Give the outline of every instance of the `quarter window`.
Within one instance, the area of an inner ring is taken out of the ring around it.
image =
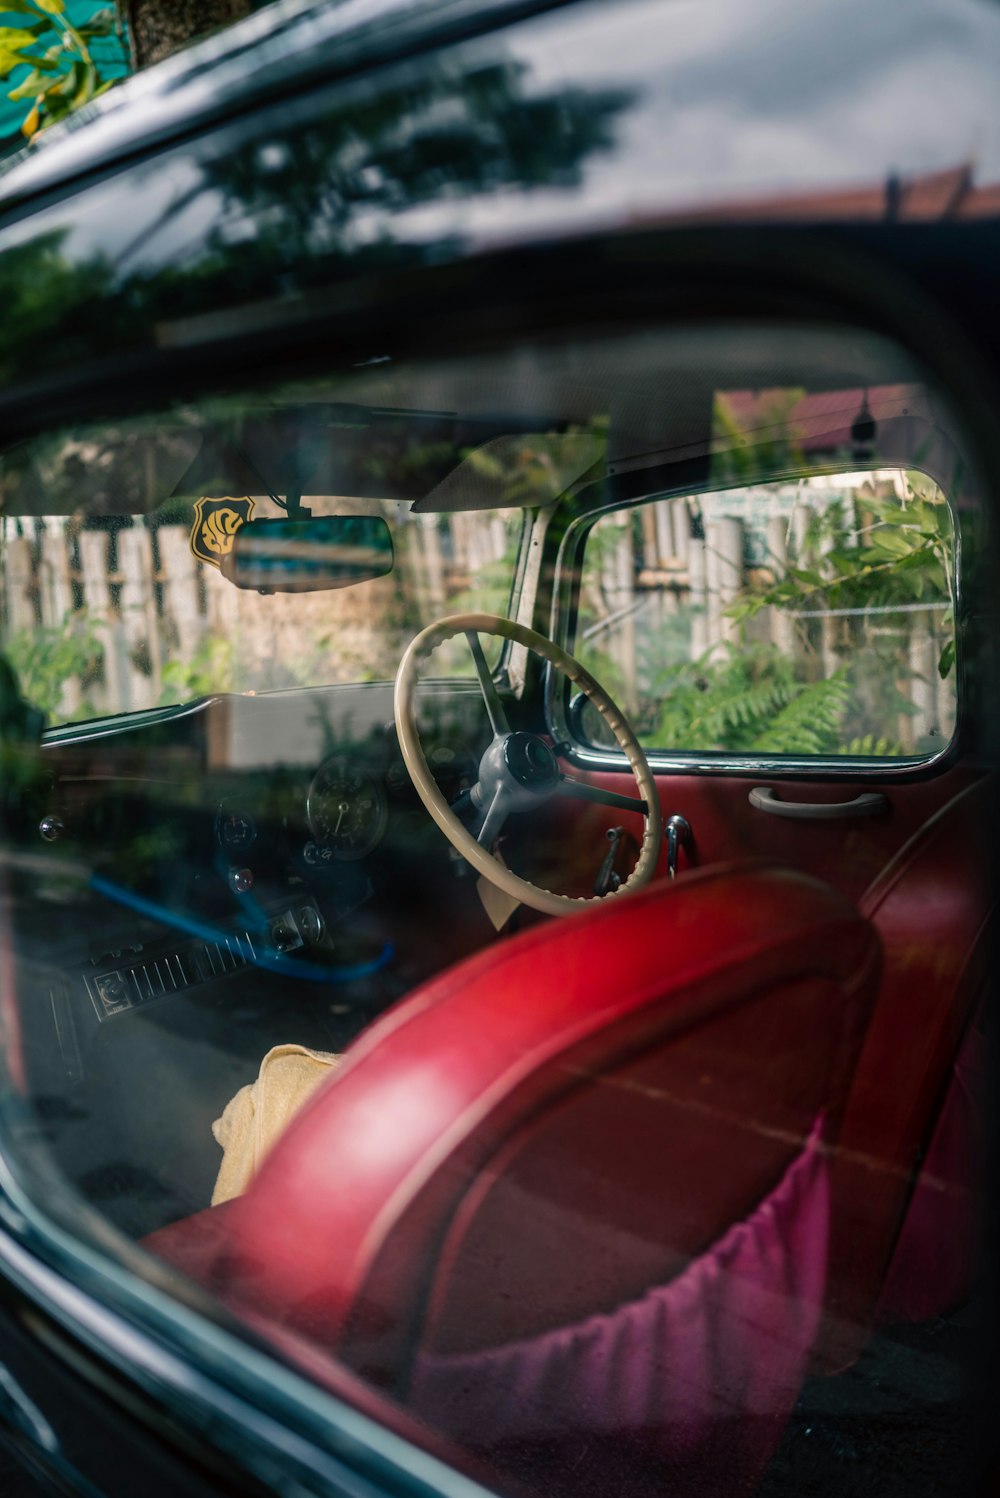
[[[576,654],[628,712],[645,748],[767,756],[845,756],[891,760],[934,755],[949,743],[956,724],[954,601],[956,547],[953,514],[940,487],[922,472],[899,466],[819,472],[795,479],[740,483],[698,496],[660,497],[601,516],[587,534],[580,583]]]

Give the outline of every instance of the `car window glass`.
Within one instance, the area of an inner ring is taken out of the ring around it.
[[[946,758],[977,637],[955,565],[977,556],[979,481],[950,406],[904,352],[856,329],[739,327],[627,332],[348,369],[44,432],[0,454],[0,766],[3,770],[0,928],[5,954],[0,1149],[33,1212],[92,1256],[115,1257],[348,1402],[371,1400],[381,1421],[525,1498],[594,1493],[781,1491],[783,1430],[804,1441],[814,1381],[881,1334],[883,1303],[936,1315],[952,1284],[925,1269],[926,1222],[891,1282],[884,1271],[912,1202],[950,1203],[927,1252],[971,1242],[969,1180],[942,1194],[922,1163],[975,1063],[985,895],[978,766]],[[927,922],[922,883],[896,903],[898,855],[930,830],[958,840],[947,864],[956,891]],[[760,811],[740,763],[823,758],[824,778],[788,772],[777,788],[800,820]],[[727,758],[682,776],[642,748]],[[923,765],[891,782],[885,765]]]
[[[587,537],[580,586],[578,657],[609,687],[636,722],[641,742],[649,748],[751,755],[849,756],[891,759],[936,754],[950,742],[956,722],[954,596],[956,545],[952,513],[938,484],[917,470],[877,469],[823,473],[647,502],[599,519]]]

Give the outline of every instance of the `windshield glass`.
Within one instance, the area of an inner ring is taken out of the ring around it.
[[[476,423],[415,413],[360,410],[316,400],[310,406],[233,404],[57,435],[8,453],[3,466],[4,500],[0,524],[6,597],[4,649],[25,694],[55,724],[179,704],[214,692],[250,692],[390,678],[409,639],[431,619],[469,606],[506,613],[522,526],[523,509],[453,510],[477,499],[476,486],[497,500],[512,464],[522,471],[522,495],[533,498],[531,468],[548,458],[561,439],[541,431],[503,435],[496,418],[476,432]],[[229,564],[238,529],[291,516],[307,527],[310,518],[359,515],[381,516],[391,533],[392,557],[383,575],[322,591],[273,592],[234,583]],[[434,667],[444,675],[469,670],[468,654],[442,652]]]

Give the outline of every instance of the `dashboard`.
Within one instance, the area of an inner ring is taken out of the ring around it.
[[[70,1074],[80,1065],[80,1035],[182,994],[225,983],[236,974],[286,1003],[292,993],[371,1003],[374,983],[387,1003],[428,974],[492,938],[467,868],[425,812],[403,763],[393,722],[391,683],[210,698],[184,709],[93,723],[47,736],[44,748],[46,779],[33,828],[31,897],[25,900],[18,948],[51,973],[51,1003],[64,1066]],[[417,707],[428,765],[449,802],[474,783],[491,732],[481,696],[473,683],[424,683]]]

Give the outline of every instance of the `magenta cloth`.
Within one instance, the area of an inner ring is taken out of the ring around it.
[[[879,1303],[879,1316],[884,1320],[927,1320],[952,1310],[968,1296],[972,1287],[981,1235],[977,1214],[981,1193],[985,1059],[985,1036],[977,1023],[971,1023],[955,1060],[952,1078],[903,1223]]]
[[[409,1402],[417,1413],[456,1440],[488,1455],[506,1452],[524,1470],[520,1449],[545,1450],[551,1469],[545,1475],[550,1491],[604,1492],[600,1483],[562,1480],[570,1450],[617,1466],[619,1485],[625,1461],[650,1480],[652,1492],[668,1473],[680,1492],[719,1493],[749,1489],[763,1473],[797,1397],[818,1328],[825,1290],[829,1217],[829,1167],[818,1123],[801,1151],[763,1202],[669,1283],[612,1312],[533,1338],[467,1355],[421,1354],[415,1364]],[[630,1477],[628,1491],[639,1491]]]

